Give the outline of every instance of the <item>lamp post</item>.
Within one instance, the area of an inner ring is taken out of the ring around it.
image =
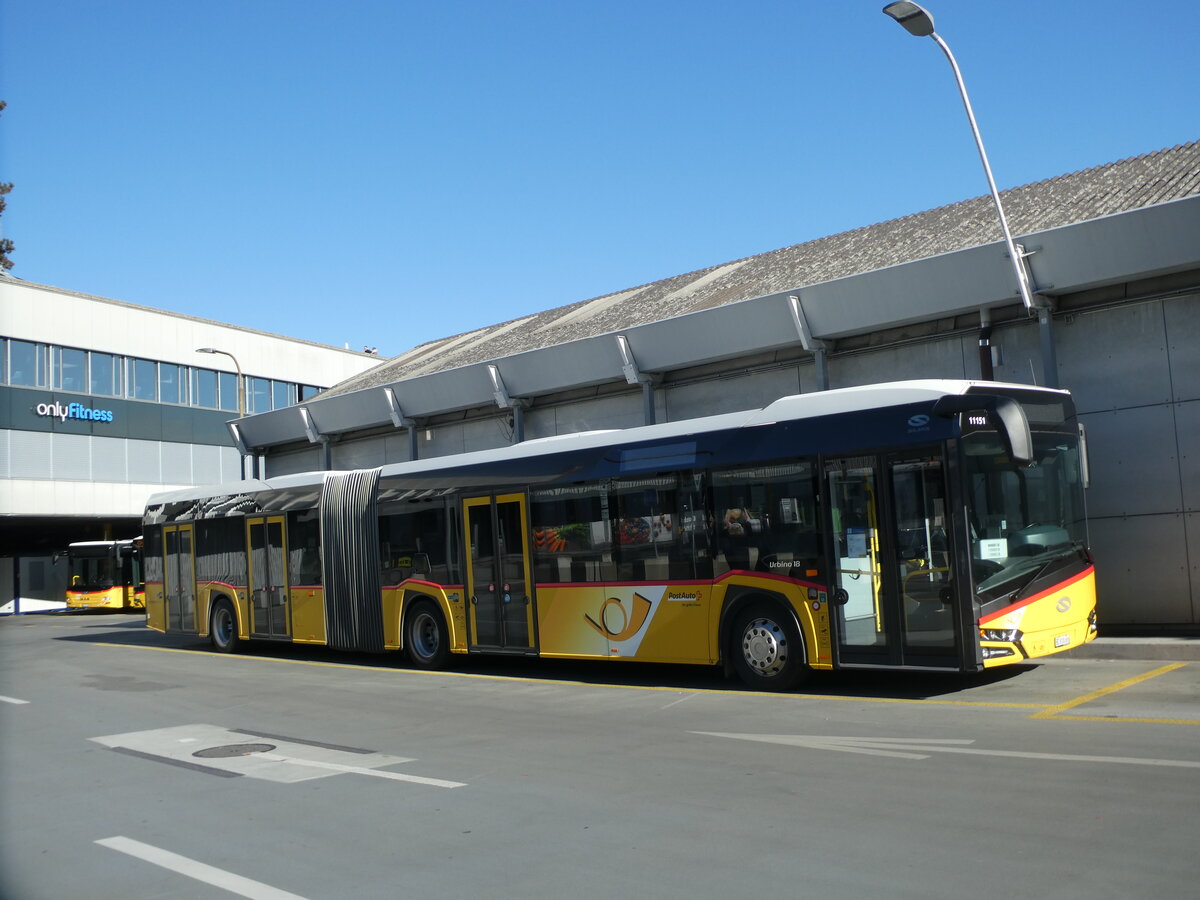
[[[211,347],[196,348],[196,352],[200,353],[224,355],[231,359],[235,367],[238,387],[238,412],[239,418],[244,418],[246,414],[245,393],[245,382],[240,365],[236,357],[231,353]],[[246,451],[235,424],[230,423],[230,428],[236,444],[243,450],[241,458],[242,478],[246,477],[246,461],[248,457],[251,462],[251,476],[253,477],[258,466],[257,459],[251,454]]]
[[[936,33],[931,15],[916,3],[901,0],[884,6],[883,12],[896,21],[915,37],[931,37],[944,53],[952,68],[987,179],[1022,300],[1027,313],[1038,313],[1042,357],[1043,377],[1048,387],[1058,387],[1056,354],[1053,340],[1051,309],[1047,302],[1035,303],[1023,257],[1012,238],[965,85],[955,58],[945,41]],[[991,328],[986,309],[980,313],[984,323],[981,335],[981,363],[985,379],[991,380],[991,365],[990,348],[987,344]]]
[[[209,347],[196,348],[197,353],[216,354],[225,355],[232,360],[236,370],[238,390],[238,408],[239,418],[243,418],[246,414],[245,401],[245,385],[240,364],[234,355],[229,352]]]
[[[1032,312],[1035,308],[1026,271],[1011,234],[967,91],[957,62],[946,42],[936,33],[932,16],[917,3],[902,1],[891,3],[883,8],[884,13],[895,20],[911,34],[920,37],[930,36],[943,51],[952,68],[981,160],[1000,223],[1006,246],[1018,284],[1022,301],[1027,311]]]

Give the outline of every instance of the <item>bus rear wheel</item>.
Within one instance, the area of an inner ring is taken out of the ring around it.
[[[442,613],[434,603],[428,600],[419,600],[413,604],[406,617],[405,624],[405,644],[410,661],[419,668],[432,669],[442,668],[447,664],[449,657],[449,633]]]
[[[236,650],[240,642],[238,634],[236,615],[232,604],[227,598],[221,597],[214,602],[210,616],[210,639],[214,649],[220,652],[231,653]]]
[[[734,667],[745,684],[756,690],[780,691],[789,689],[801,682],[808,672],[804,659],[803,640],[791,618],[782,610],[760,602],[749,607],[737,615],[732,634],[732,654]]]

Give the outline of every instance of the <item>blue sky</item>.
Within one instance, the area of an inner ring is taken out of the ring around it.
[[[0,179],[15,184],[2,225],[15,244],[13,275],[37,282],[356,349],[371,343],[388,356],[433,339],[983,194],[986,186],[949,66],[932,40],[913,38],[880,12],[883,2],[771,0],[572,3],[567,0],[343,0],[339,3],[210,0],[202,4],[145,0],[2,0],[0,18]],[[1200,139],[1199,19],[1191,5],[1173,1],[933,0],[926,5],[961,64],[999,186],[1014,186]]]

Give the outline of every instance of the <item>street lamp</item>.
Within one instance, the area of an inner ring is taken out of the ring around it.
[[[902,2],[893,2],[883,8],[884,13],[895,20],[911,34],[920,37],[930,36],[943,51],[952,68],[979,153],[1000,223],[1008,253],[1013,266],[1023,303],[1027,311],[1032,312],[1035,308],[1026,272],[1011,235],[1004,211],[964,82],[956,60],[946,42],[936,33],[932,16],[918,4],[902,0]]]
[[[241,368],[235,356],[229,352],[209,347],[197,348],[196,352],[200,353],[225,355],[233,361],[237,374],[238,396],[238,408],[239,418],[243,418],[246,414],[245,401],[245,386]]]
[[[1058,387],[1056,354],[1053,342],[1051,308],[1045,301],[1035,304],[1023,258],[1013,240],[964,82],[956,60],[947,44],[936,32],[932,16],[917,3],[902,0],[885,5],[883,12],[896,21],[911,34],[918,37],[931,37],[943,51],[952,68],[991,192],[1023,304],[1028,314],[1036,312],[1038,316],[1044,380],[1049,387]],[[991,353],[988,338],[991,328],[987,310],[981,311],[982,332],[980,342],[981,363],[985,379],[991,380]]]

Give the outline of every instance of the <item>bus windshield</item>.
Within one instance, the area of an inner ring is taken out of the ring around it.
[[[1033,581],[1054,562],[1085,550],[1087,541],[1079,438],[1075,432],[1033,430],[1034,461],[1027,467],[1018,467],[1010,460],[998,433],[984,431],[967,435],[962,439],[968,484],[968,505],[972,554],[977,596],[984,602],[1011,597]]]
[[[72,589],[105,589],[114,587],[118,577],[117,563],[112,548],[106,548],[101,555],[81,555],[79,551],[72,549],[70,557],[70,582]]]

